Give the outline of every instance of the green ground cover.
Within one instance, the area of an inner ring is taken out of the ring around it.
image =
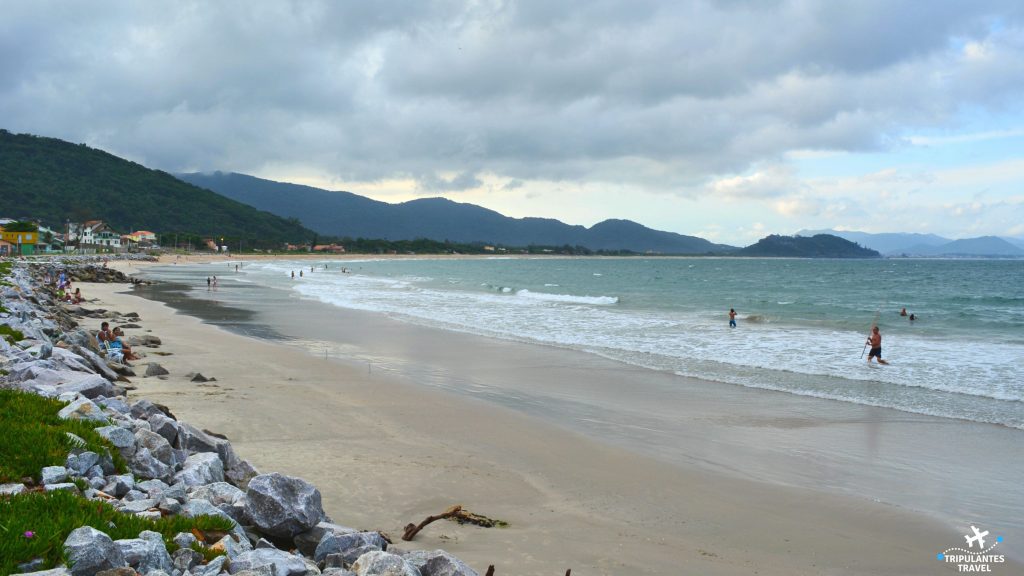
[[[170,553],[178,548],[171,538],[179,532],[189,532],[193,529],[216,532],[228,532],[232,526],[231,520],[220,517],[202,516],[198,517],[168,516],[155,521],[134,515],[121,513],[105,502],[88,500],[70,491],[28,493],[12,497],[0,497],[0,574],[15,574],[17,565],[41,557],[47,569],[64,563],[63,542],[74,529],[88,525],[107,534],[113,539],[135,538],[143,531],[150,530],[161,534]]]
[[[115,511],[108,503],[85,499],[76,493],[67,491],[45,492],[34,491],[14,496],[0,497],[0,574],[14,573],[17,565],[41,557],[48,568],[65,562],[62,545],[70,532],[79,527],[89,525],[108,534],[112,539],[135,538],[141,531],[151,530],[163,534],[169,552],[178,548],[170,539],[176,534],[193,530],[223,532],[231,530],[232,524],[229,519],[204,516],[193,518],[170,516],[155,521]],[[0,390],[0,478],[0,483],[20,482],[27,478],[38,484],[41,469],[46,466],[63,465],[69,452],[77,446],[100,454],[110,453],[118,472],[128,469],[120,453],[95,432],[94,428],[104,424],[60,419],[57,414],[66,403],[20,391]],[[199,548],[208,558],[213,555],[209,551]]]
[[[116,469],[121,473],[127,469],[124,459],[116,449],[112,449],[94,429],[105,424],[75,420],[62,420],[57,414],[66,404],[57,400],[15,390],[0,390],[0,438],[5,439],[0,444],[0,483],[19,482],[29,477],[38,482],[41,469],[46,466],[63,465],[69,452],[79,444],[76,437],[86,442],[82,448],[99,454],[110,453]]]

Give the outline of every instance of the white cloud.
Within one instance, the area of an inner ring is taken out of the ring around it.
[[[6,129],[83,141],[167,171],[222,169],[282,178],[335,182],[357,193],[478,195],[482,202],[504,198],[502,184],[529,190],[557,182],[577,191],[588,214],[599,211],[585,197],[605,189],[695,197],[710,195],[738,201],[772,198],[778,215],[852,216],[863,194],[880,193],[877,181],[804,182],[785,161],[827,155],[837,158],[899,146],[1016,137],[1020,128],[967,135],[947,132],[963,109],[1020,112],[1024,94],[1024,16],[1017,0],[963,2],[809,1],[599,1],[359,2],[307,1],[134,3],[110,0],[83,4],[16,0],[5,2],[0,30],[0,114]],[[911,185],[928,186],[924,168],[906,174],[913,182],[887,181],[890,199],[912,198]],[[565,203],[561,217],[568,219],[574,205]]]

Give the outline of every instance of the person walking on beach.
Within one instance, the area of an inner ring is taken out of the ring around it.
[[[737,314],[734,308],[730,308],[729,315],[729,324],[730,328],[734,328],[737,326],[736,321],[735,319]]]
[[[882,350],[881,346],[882,338],[878,326],[874,326],[867,342],[871,347],[868,356],[868,363],[870,363],[873,357],[876,357],[879,364],[888,364],[888,362],[882,359]]]
[[[211,288],[211,278],[209,277],[208,276],[206,280],[207,282],[208,290],[212,289]]]
[[[216,276],[213,276],[212,279],[212,286],[214,290],[216,290],[218,285],[218,280]]]

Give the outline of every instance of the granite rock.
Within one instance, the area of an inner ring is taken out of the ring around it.
[[[108,535],[89,526],[84,526],[72,531],[64,542],[65,554],[72,567],[71,571],[74,576],[91,576],[102,570],[128,566],[121,550]]]
[[[245,514],[259,529],[272,536],[291,538],[314,527],[325,518],[319,491],[303,479],[285,476],[278,473],[259,475],[250,481],[246,494]]]

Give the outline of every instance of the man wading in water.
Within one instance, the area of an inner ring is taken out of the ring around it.
[[[870,363],[873,357],[877,357],[878,363],[884,365],[889,363],[882,359],[882,350],[881,346],[882,338],[878,327],[874,325],[872,332],[867,341],[871,348],[868,355],[868,363]]]

